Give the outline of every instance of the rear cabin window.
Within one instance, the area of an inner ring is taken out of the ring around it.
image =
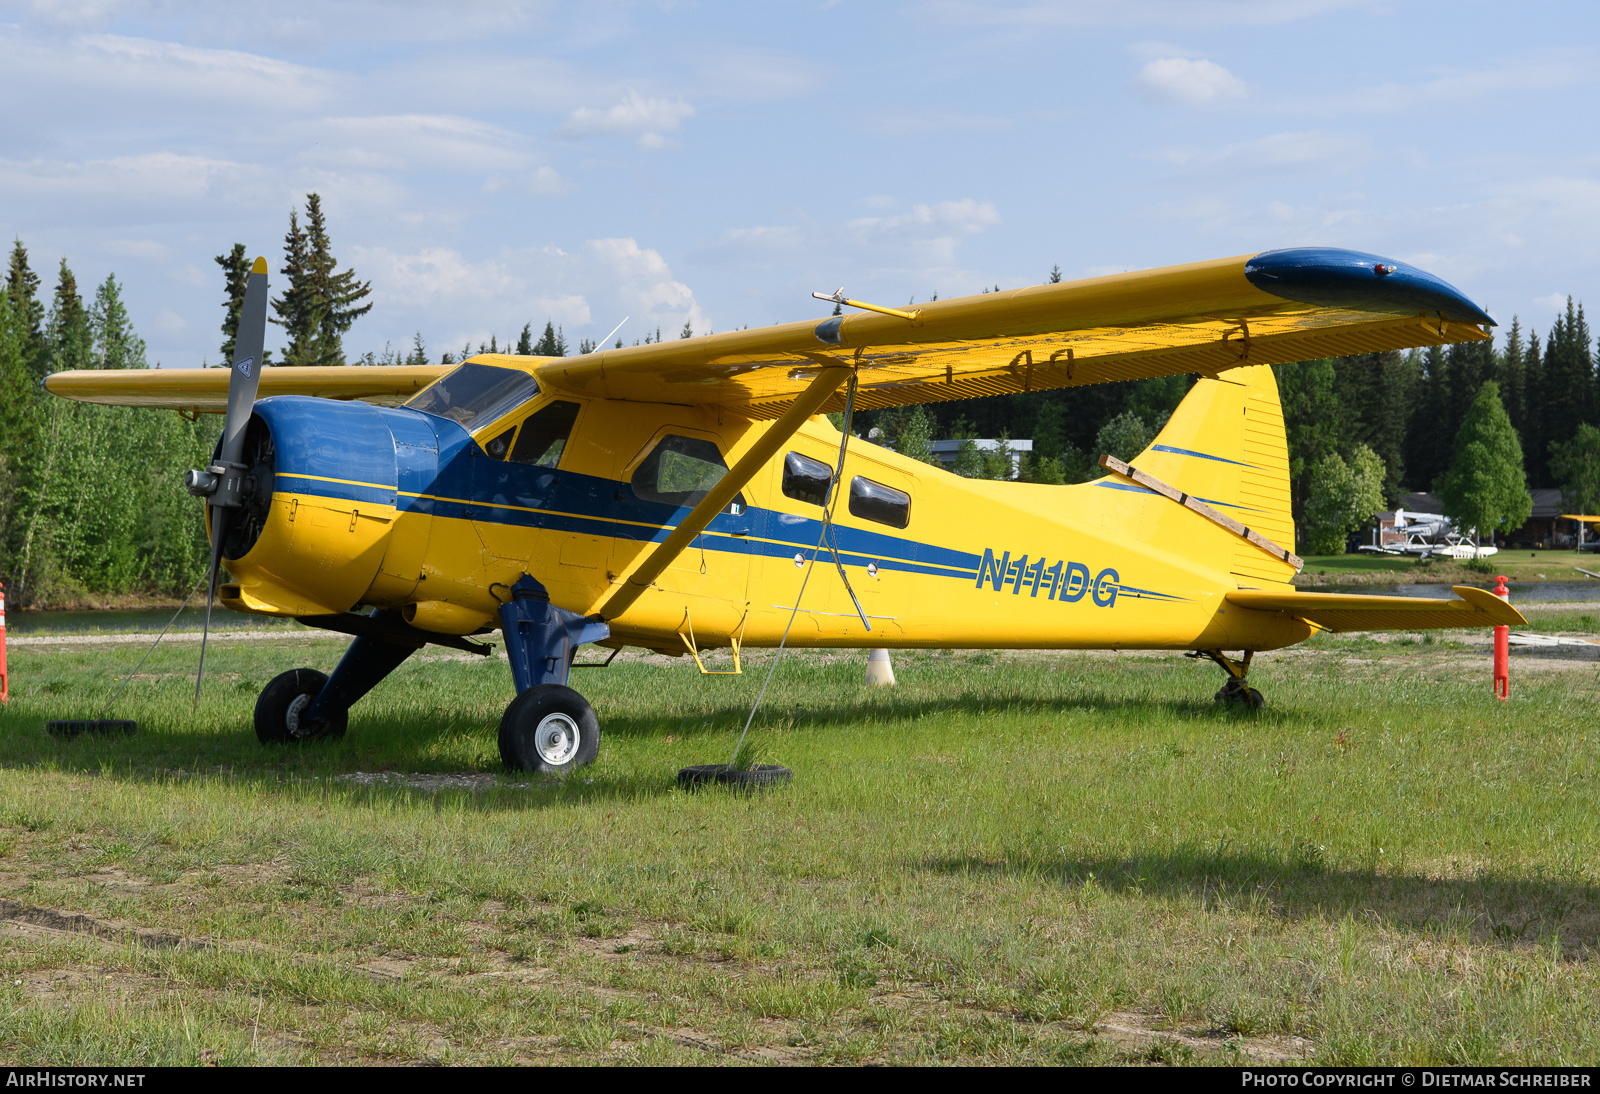
[[[523,422],[510,455],[510,461],[539,467],[553,468],[557,466],[578,415],[579,404],[558,400],[538,410]]]
[[[852,515],[888,525],[898,529],[907,528],[909,521],[910,494],[861,476],[852,479],[849,502],[849,510]]]
[[[820,506],[825,505],[834,471],[825,463],[797,452],[791,452],[785,455],[782,482],[782,491],[785,496]]]
[[[639,499],[682,507],[696,505],[727,474],[728,468],[715,444],[706,440],[676,435],[666,435],[632,474],[631,485]],[[742,494],[723,511],[738,515],[745,509]]]
[[[454,421],[471,431],[487,425],[536,396],[539,390],[533,378],[520,370],[468,363],[461,365],[405,403],[407,407]]]

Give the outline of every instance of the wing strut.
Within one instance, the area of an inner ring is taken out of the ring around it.
[[[695,507],[667,538],[655,548],[624,582],[594,613],[609,622],[624,613],[748,482],[823,404],[852,371],[847,364],[831,364],[825,367],[773,425],[764,431],[747,452]]]
[[[1136,468],[1110,455],[1103,455],[1099,462],[1101,466],[1193,511],[1233,533],[1242,537],[1255,546],[1290,565],[1299,573],[1304,564],[1302,559],[1286,549],[1197,499]]]

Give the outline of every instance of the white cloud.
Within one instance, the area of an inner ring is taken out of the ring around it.
[[[160,308],[157,313],[152,324],[155,331],[164,335],[179,335],[188,329],[189,323],[168,308]]]
[[[212,200],[235,201],[246,195],[260,197],[259,178],[247,164],[168,152],[156,152],[147,154],[77,162],[0,160],[0,192],[53,204],[104,203],[112,198],[121,209],[155,206],[174,210]]]
[[[1240,25],[1260,26],[1295,21],[1342,9],[1379,6],[1376,0],[1037,0],[1033,2],[991,3],[974,0],[929,0],[920,6],[930,17],[955,26],[1048,27],[1124,27],[1158,25],[1204,29]]]
[[[311,123],[292,123],[293,140],[302,146],[295,162],[360,170],[395,172],[413,170],[473,173],[516,170],[530,166],[531,152],[529,139],[498,126],[464,117],[445,115],[381,115],[325,118]]]
[[[509,176],[491,175],[485,181],[484,192],[490,194],[505,192],[519,192],[538,197],[561,197],[575,192],[578,188],[559,174],[555,169],[548,166],[542,166],[532,171]]]
[[[537,329],[547,320],[563,327],[573,347],[584,337],[599,338],[626,315],[631,319],[624,333],[630,342],[659,327],[676,332],[687,319],[697,331],[710,325],[688,285],[676,279],[662,255],[630,238],[590,240],[574,253],[551,247],[506,250],[487,258],[471,260],[452,248],[431,247],[405,253],[387,248],[352,248],[353,265],[383,293],[370,319],[373,326],[389,329],[407,326],[438,332],[444,337],[432,352],[453,351],[463,341],[486,342],[491,334],[502,340],[515,336],[527,322]]]
[[[1203,106],[1244,100],[1249,94],[1248,84],[1212,61],[1183,58],[1162,58],[1147,62],[1135,78],[1134,86],[1148,101]]]
[[[843,223],[821,224],[814,222],[729,229],[691,253],[691,262],[721,268],[764,273],[763,290],[750,289],[749,296],[771,294],[770,312],[793,315],[801,298],[812,290],[831,291],[842,281],[864,298],[908,292],[966,292],[981,282],[995,280],[961,265],[958,257],[962,244],[1002,223],[993,202],[970,199],[915,204],[905,213],[855,218]],[[868,204],[893,204],[892,198]]]
[[[642,317],[648,327],[652,316],[659,322],[662,315],[685,315],[695,330],[706,330],[707,322],[687,285],[673,278],[667,264],[657,251],[642,248],[631,238],[590,240],[585,249],[597,258],[614,279],[624,311],[635,318]]]
[[[647,98],[631,91],[625,99],[612,107],[604,109],[581,107],[572,111],[557,133],[560,137],[576,140],[602,135],[636,137],[643,147],[661,147],[665,142],[664,133],[677,131],[683,121],[695,115],[694,106],[680,99]]]

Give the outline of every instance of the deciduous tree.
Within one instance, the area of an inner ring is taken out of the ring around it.
[[[1383,485],[1385,474],[1382,460],[1368,446],[1359,445],[1347,463],[1337,452],[1327,452],[1310,473],[1310,489],[1305,512],[1306,548],[1310,554],[1344,554],[1348,533],[1357,529],[1384,506]]]
[[[1437,486],[1445,512],[1462,530],[1473,529],[1475,536],[1513,531],[1527,521],[1533,503],[1527,487],[1521,445],[1499,398],[1498,386],[1493,381],[1483,384],[1455,438],[1455,455],[1450,467]]]

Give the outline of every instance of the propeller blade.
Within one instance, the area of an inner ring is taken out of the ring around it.
[[[242,452],[245,427],[249,421],[259,384],[267,320],[268,292],[267,262],[263,257],[257,257],[251,270],[241,311],[229,384],[228,403],[220,459],[224,464],[237,463]]]
[[[211,617],[224,540],[229,527],[231,511],[242,504],[241,488],[244,466],[240,461],[244,449],[245,431],[253,411],[263,361],[268,301],[268,269],[265,257],[258,257],[252,265],[240,314],[229,384],[227,413],[217,462],[209,470],[209,482],[192,472],[185,478],[191,489],[207,486],[208,512],[212,544],[208,573],[208,594],[193,709],[197,711]]]

